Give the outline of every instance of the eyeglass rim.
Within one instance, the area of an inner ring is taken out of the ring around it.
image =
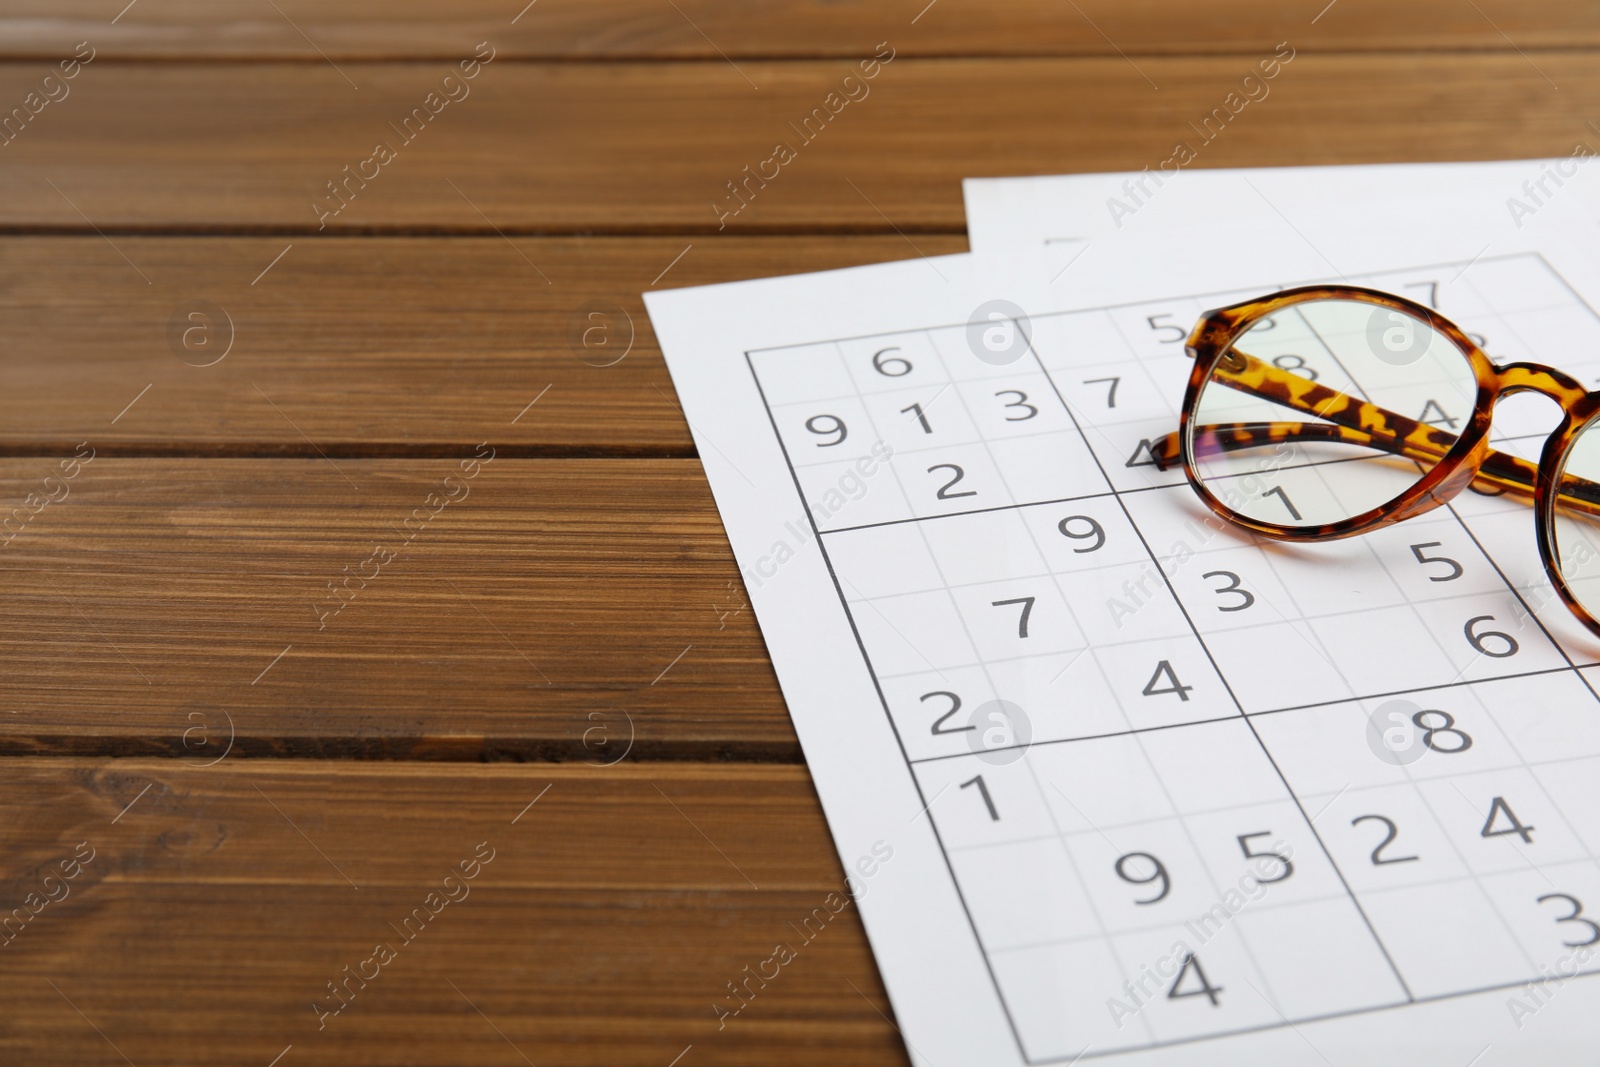
[[[1600,422],[1600,392],[1590,391],[1587,395],[1585,409],[1563,409],[1563,423],[1547,437],[1539,462],[1539,477],[1535,488],[1536,542],[1547,577],[1565,606],[1594,634],[1600,635],[1600,621],[1579,599],[1573,590],[1560,564],[1556,525],[1557,487],[1561,481],[1575,445],[1589,429]]]
[[[1294,542],[1334,540],[1358,535],[1420,515],[1451,500],[1472,482],[1488,450],[1488,437],[1494,401],[1500,392],[1499,372],[1491,359],[1455,324],[1426,305],[1376,289],[1346,285],[1300,286],[1203,313],[1184,345],[1194,361],[1179,418],[1179,438],[1182,463],[1188,483],[1214,513],[1235,524],[1272,539]],[[1474,372],[1477,394],[1471,418],[1445,456],[1419,479],[1391,501],[1339,522],[1310,526],[1293,526],[1256,519],[1233,510],[1213,494],[1200,476],[1194,456],[1193,432],[1199,397],[1223,355],[1242,334],[1266,317],[1293,306],[1322,300],[1346,300],[1389,308],[1419,318],[1449,340],[1465,355]]]
[[[1473,483],[1490,451],[1488,437],[1494,406],[1500,397],[1519,391],[1538,391],[1558,403],[1563,415],[1542,449],[1533,488],[1536,544],[1548,579],[1567,609],[1595,635],[1600,635],[1600,621],[1579,601],[1560,566],[1555,522],[1558,487],[1576,442],[1600,420],[1600,390],[1587,390],[1559,369],[1532,363],[1495,364],[1456,324],[1431,308],[1401,296],[1364,286],[1300,286],[1203,313],[1186,342],[1186,349],[1194,362],[1182,407],[1178,435],[1183,468],[1189,485],[1213,512],[1234,525],[1283,542],[1311,542],[1355,536],[1410,519],[1447,503]],[[1315,526],[1290,526],[1257,520],[1233,510],[1214,495],[1199,476],[1193,450],[1194,415],[1201,392],[1232,342],[1263,318],[1297,304],[1339,298],[1403,311],[1424,322],[1455,344],[1472,367],[1478,391],[1470,422],[1444,456],[1425,475],[1391,501],[1340,522]]]

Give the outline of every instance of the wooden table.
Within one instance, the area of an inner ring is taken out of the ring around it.
[[[134,0],[14,0],[0,17],[0,340],[0,650],[3,859],[0,863],[0,1061],[33,1064],[225,1065],[888,1064],[908,1062],[856,912],[848,907],[737,1014],[730,990],[844,879],[639,293],[646,290],[964,250],[961,176],[1141,168],[1154,163],[1281,41],[1296,49],[1270,95],[1205,149],[1202,166],[1559,156],[1600,141],[1600,8],[1583,0],[1411,2],[909,0],[752,5],[723,0]],[[803,153],[732,215],[730,189],[863,58],[888,49],[894,59]]]

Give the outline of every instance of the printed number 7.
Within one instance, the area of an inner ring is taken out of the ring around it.
[[[1112,376],[1110,377],[1084,380],[1083,384],[1108,384],[1107,405],[1108,409],[1116,407],[1116,396],[1118,387],[1120,383],[1120,376]]]
[[[1018,638],[1026,639],[1029,635],[1028,631],[1029,621],[1036,597],[1030,596],[992,602],[992,606],[996,607],[1021,604],[1022,608],[1018,623]]]

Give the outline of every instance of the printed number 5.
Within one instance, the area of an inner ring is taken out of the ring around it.
[[[1425,554],[1426,549],[1442,547],[1442,542],[1430,542],[1410,545],[1410,549],[1420,565],[1435,562],[1446,564],[1451,569],[1449,573],[1430,576],[1430,582],[1443,582],[1456,580],[1463,575],[1464,569],[1459,562],[1447,556],[1430,556]]]
[[[1147,316],[1147,322],[1152,330],[1158,333],[1165,331],[1171,331],[1170,335],[1161,337],[1161,343],[1175,343],[1184,340],[1187,334],[1181,326],[1171,323],[1163,323],[1156,320],[1172,318],[1171,312],[1166,314]]]
[[[1291,861],[1279,852],[1271,850],[1260,852],[1251,851],[1250,839],[1271,836],[1271,830],[1237,836],[1237,839],[1245,858],[1266,858],[1276,861],[1281,867],[1280,873],[1273,877],[1258,877],[1259,884],[1270,884],[1284,881],[1293,873],[1294,867]]]

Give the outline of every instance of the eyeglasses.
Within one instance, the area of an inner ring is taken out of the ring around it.
[[[1347,286],[1299,287],[1204,314],[1186,342],[1193,361],[1178,431],[1152,444],[1152,454],[1161,470],[1182,463],[1189,483],[1214,513],[1259,535],[1287,541],[1321,541],[1361,534],[1426,513],[1473,485],[1490,495],[1512,494],[1533,499],[1538,547],[1548,577],[1563,602],[1593,633],[1600,635],[1600,398],[1560,370],[1533,363],[1498,365],[1459,327],[1422,304],[1375,290]],[[1564,412],[1536,463],[1488,447],[1493,407],[1502,397],[1533,391],[1553,399]]]

